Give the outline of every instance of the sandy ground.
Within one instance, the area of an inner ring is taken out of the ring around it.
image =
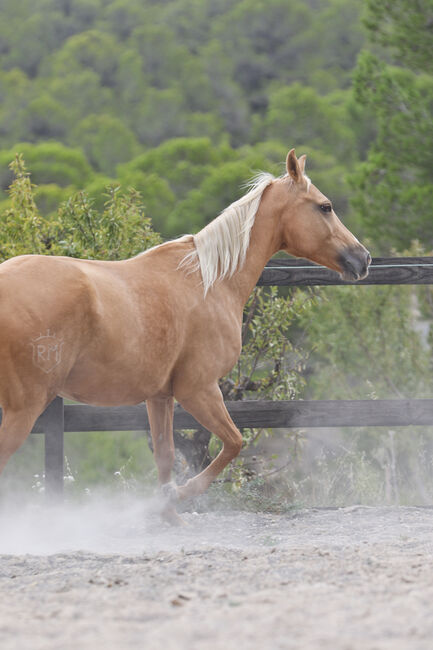
[[[65,650],[69,649],[224,650],[297,648],[302,649],[421,649],[433,647],[433,510],[418,508],[379,508],[355,507],[332,510],[303,510],[284,515],[235,512],[184,515],[187,527],[174,530],[160,523],[155,514],[137,506],[88,506],[65,512],[32,510],[21,513],[0,512],[0,650]]]

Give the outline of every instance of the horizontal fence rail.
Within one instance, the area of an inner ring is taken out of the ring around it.
[[[333,426],[388,426],[433,425],[433,399],[389,399],[385,400],[321,400],[271,401],[261,400],[227,401],[226,406],[234,422],[239,429],[252,428],[297,428],[301,427],[326,428]],[[64,432],[121,431],[145,431],[150,429],[147,411],[144,404],[124,407],[93,407],[88,405],[75,404],[64,406]],[[174,430],[202,428],[200,424],[177,404],[174,413]],[[48,423],[52,423],[52,414],[46,411],[36,423],[32,433],[44,433]],[[51,405],[61,401],[59,397]]]
[[[370,267],[369,274],[365,279],[358,282],[349,282],[342,280],[337,272],[304,260],[282,259],[270,260],[261,275],[257,285],[266,286],[274,285],[285,286],[312,286],[335,285],[355,285],[359,286],[393,284],[397,285],[414,284],[433,284],[433,257],[399,257],[397,258],[374,258]]]
[[[226,402],[231,417],[239,428],[284,428],[350,426],[384,426],[433,425],[433,399],[397,399],[391,400],[263,401],[257,400]],[[61,398],[57,397],[47,408],[37,421],[31,433],[45,433],[45,461],[46,491],[48,495],[61,495],[63,487],[63,449],[65,432],[96,431],[127,431],[150,430],[145,404],[123,407],[96,407],[80,404],[64,405]],[[283,286],[382,285],[433,284],[433,257],[400,257],[396,258],[374,258],[368,277],[358,283],[342,281],[337,273],[304,260],[282,259],[270,260],[259,279],[258,285],[265,286],[276,285]],[[174,414],[174,428],[179,430],[201,428],[192,416],[177,405]]]

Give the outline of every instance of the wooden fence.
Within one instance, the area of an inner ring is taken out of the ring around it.
[[[433,425],[433,399],[419,399],[401,400],[390,400],[267,401],[243,401],[227,402],[228,410],[239,429],[250,427],[290,428],[305,427]],[[149,430],[149,424],[145,405],[122,407],[94,407],[80,404],[64,405],[62,399],[57,397],[39,418],[32,433],[45,433],[45,480],[47,495],[60,495],[63,488],[64,456],[64,433],[84,431],[124,431]],[[308,286],[356,284],[342,281],[337,273],[302,260],[281,259],[270,261],[260,277],[258,285]],[[398,258],[374,258],[369,275],[356,286],[394,284],[433,284],[433,257]],[[199,427],[195,419],[177,405],[174,417],[174,428],[179,430]]]

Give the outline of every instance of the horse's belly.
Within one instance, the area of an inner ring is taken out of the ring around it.
[[[125,392],[122,387],[114,385],[110,386],[106,385],[86,390],[85,386],[76,387],[66,385],[59,393],[60,397],[96,406],[117,406],[138,404],[148,398],[139,390],[129,390]]]
[[[62,396],[87,403],[98,405],[119,405],[136,404],[148,398],[158,394],[165,393],[170,390],[170,359],[159,358],[159,363],[155,363],[151,356],[133,351],[128,355],[111,354],[100,358],[89,353],[81,355],[65,380],[61,390]]]
[[[86,381],[82,379],[78,381],[67,381],[59,393],[63,397],[77,401],[90,404],[103,406],[115,406],[137,404],[156,394],[162,393],[166,392],[163,385],[158,386],[153,382],[140,382],[124,379],[114,379],[101,375],[98,379],[93,381]]]

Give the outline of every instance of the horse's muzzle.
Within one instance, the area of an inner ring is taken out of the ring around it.
[[[358,281],[364,278],[368,275],[368,268],[371,262],[371,256],[368,250],[367,250],[362,246],[345,249],[339,258],[339,263],[342,270],[340,273],[343,280],[352,282],[354,281]]]

